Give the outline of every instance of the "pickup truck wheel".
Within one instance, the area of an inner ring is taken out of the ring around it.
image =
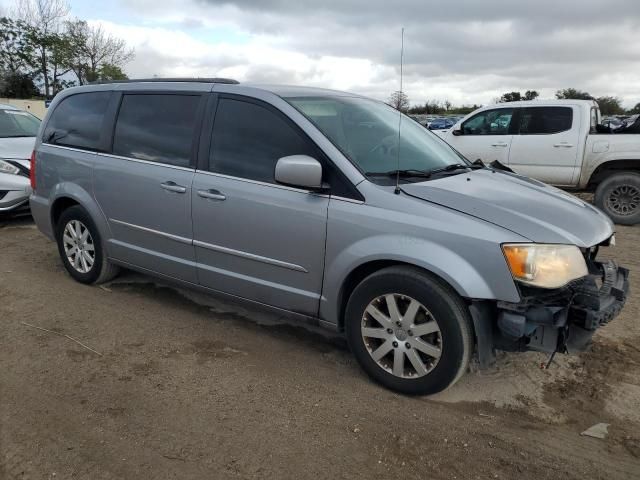
[[[56,230],[56,237],[60,256],[65,267],[70,275],[79,282],[87,284],[102,283],[112,279],[118,272],[118,267],[109,262],[103,250],[100,235],[91,217],[84,208],[77,205],[64,210],[59,219]]]
[[[361,282],[354,290],[347,304],[345,320],[349,345],[360,365],[371,378],[386,387],[405,394],[432,394],[442,391],[457,381],[466,370],[473,350],[474,342],[469,312],[464,302],[449,286],[419,269],[408,267],[390,267],[374,273]]]
[[[598,185],[595,194],[595,204],[607,214],[616,224],[629,225],[640,223],[640,174],[631,172],[622,172],[611,175]]]

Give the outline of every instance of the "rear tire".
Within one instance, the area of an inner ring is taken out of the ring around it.
[[[120,269],[108,261],[102,246],[102,240],[98,230],[90,215],[78,204],[63,211],[56,227],[56,238],[61,259],[68,273],[78,282],[88,284],[97,284],[106,282],[114,278]]]
[[[609,176],[597,186],[595,194],[594,203],[610,217],[615,224],[632,225],[640,223],[640,174],[632,172],[620,172]]]
[[[432,394],[444,390],[455,383],[466,371],[474,346],[474,338],[469,310],[462,299],[452,288],[440,280],[425,272],[413,267],[398,266],[386,268],[374,273],[361,282],[354,290],[349,299],[345,314],[346,331],[349,345],[360,365],[372,379],[390,389],[407,394]]]

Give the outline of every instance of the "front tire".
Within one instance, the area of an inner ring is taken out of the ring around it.
[[[103,250],[100,234],[89,214],[81,206],[77,205],[64,210],[59,219],[56,229],[56,238],[61,259],[68,273],[78,282],[87,284],[102,283],[112,279],[118,272],[118,267],[109,262]]]
[[[640,174],[632,172],[620,172],[612,175],[608,177],[598,185],[595,194],[595,204],[611,218],[614,223],[625,225],[632,225],[640,223]]]
[[[390,389],[407,394],[431,394],[439,392],[454,384],[466,371],[474,346],[474,338],[468,308],[456,292],[440,280],[419,269],[410,267],[389,267],[374,273],[361,282],[354,290],[348,302],[345,314],[345,320],[348,342],[358,362],[372,379]]]

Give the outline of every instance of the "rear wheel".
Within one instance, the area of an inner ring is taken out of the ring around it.
[[[469,312],[461,298],[447,285],[427,273],[411,267],[389,267],[373,274],[356,287],[348,302],[345,320],[349,344],[359,363],[372,379],[391,389],[408,394],[430,394],[442,391],[457,381],[466,370],[474,345]]]
[[[595,204],[607,214],[616,224],[631,225],[640,223],[640,174],[632,172],[620,172],[612,175],[608,177],[598,185],[595,194]]]
[[[77,281],[88,284],[105,282],[113,278],[118,273],[118,268],[107,260],[103,250],[99,233],[89,214],[81,206],[77,205],[64,210],[59,219],[56,230],[56,237],[60,256],[69,274]]]

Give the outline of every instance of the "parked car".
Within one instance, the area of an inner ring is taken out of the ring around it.
[[[615,130],[625,125],[625,122],[617,118],[613,117],[609,117],[602,119],[601,124],[607,127],[611,130]]]
[[[588,100],[550,100],[514,102],[483,107],[473,112],[455,125],[443,138],[458,151],[471,160],[480,159],[486,163],[497,160],[517,173],[563,188],[595,192],[595,203],[618,224],[635,224],[640,222],[640,136],[631,135],[623,136],[604,128],[604,133],[599,133],[600,113],[596,102]]]
[[[28,201],[30,192],[29,179],[30,157],[33,150],[36,135],[40,125],[40,120],[32,114],[9,105],[0,104],[0,214],[14,213],[23,211],[28,208]]]
[[[437,118],[430,122],[429,126],[427,127],[431,130],[443,130],[451,128],[454,124],[454,123],[451,119],[445,118]]]
[[[483,367],[492,362],[495,349],[573,352],[586,346],[594,331],[617,315],[625,303],[628,271],[610,261],[596,260],[599,249],[615,243],[612,222],[596,208],[544,183],[467,162],[439,138],[385,104],[355,95],[312,88],[244,85],[222,79],[182,81],[138,81],[71,88],[58,94],[50,107],[33,155],[31,210],[39,230],[56,242],[63,264],[73,279],[88,284],[108,281],[123,267],[141,271],[172,282],[343,332],[361,366],[373,379],[392,389],[407,393],[435,393],[452,384],[463,374],[474,351]]]

